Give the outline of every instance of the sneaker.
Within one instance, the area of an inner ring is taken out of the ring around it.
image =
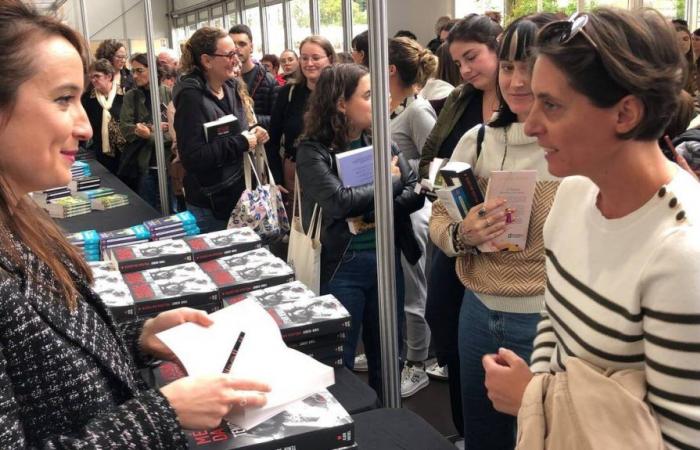
[[[434,379],[443,380],[448,380],[448,369],[447,365],[443,366],[439,366],[439,365],[436,361],[426,369],[427,375]]]
[[[364,353],[356,356],[354,360],[354,365],[353,370],[357,372],[368,372],[368,367],[366,355]]]
[[[413,365],[409,366],[407,363],[403,369],[401,375],[401,397],[406,398],[410,397],[429,384],[429,380],[424,368],[424,366]]]

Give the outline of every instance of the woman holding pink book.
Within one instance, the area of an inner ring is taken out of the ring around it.
[[[516,20],[504,32],[498,54],[499,60],[498,87],[500,106],[498,113],[488,124],[474,127],[460,139],[450,161],[470,163],[483,193],[492,171],[536,171],[537,179],[526,245],[523,251],[480,253],[477,247],[503,235],[507,228],[508,215],[514,220],[525,211],[512,211],[502,198],[495,198],[473,208],[462,222],[453,221],[440,201],[434,204],[430,225],[431,240],[447,255],[457,257],[457,275],[466,288],[460,311],[459,343],[465,447],[484,449],[513,448],[515,443],[515,421],[513,417],[496,411],[486,394],[482,356],[497,352],[499,347],[510,348],[523,358],[529,358],[537,325],[544,302],[544,248],[542,240],[542,227],[560,181],[548,173],[544,154],[534,138],[524,135],[523,124],[534,101],[530,85],[530,75],[527,60],[538,29],[557,17],[550,14],[541,14]]]

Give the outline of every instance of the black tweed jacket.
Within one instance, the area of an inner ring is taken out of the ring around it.
[[[29,448],[48,448],[163,449],[186,448],[186,441],[174,412],[160,393],[147,387],[138,376],[135,362],[143,362],[137,348],[137,339],[143,323],[133,323],[118,327],[99,298],[71,268],[77,286],[82,296],[77,309],[71,312],[49,288],[56,283],[48,267],[25,247],[18,244],[23,256],[22,269],[14,264],[0,250],[0,449]]]

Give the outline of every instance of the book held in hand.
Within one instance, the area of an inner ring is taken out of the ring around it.
[[[214,121],[204,123],[203,126],[205,138],[206,142],[212,142],[219,139],[239,134],[241,131],[241,127],[239,121],[233,114],[229,114]]]
[[[486,193],[486,200],[499,197],[506,199],[507,224],[505,232],[499,236],[477,247],[481,252],[514,251],[523,251],[526,245],[529,225],[537,178],[537,172],[533,170],[523,170],[521,171],[492,171]],[[508,210],[515,210],[511,215]]]
[[[481,191],[478,186],[476,178],[471,165],[464,162],[450,162],[440,169],[440,173],[444,180],[446,187],[457,186],[461,185],[464,189],[468,202],[468,207],[471,208],[484,202],[484,198]]]
[[[460,185],[440,189],[436,191],[437,197],[442,203],[453,221],[462,221],[469,211],[469,204],[470,202],[465,191],[464,187]]]
[[[374,154],[372,146],[368,146],[357,149],[351,150],[336,154],[337,169],[338,175],[344,187],[348,188],[366,185],[374,182],[373,164]]]

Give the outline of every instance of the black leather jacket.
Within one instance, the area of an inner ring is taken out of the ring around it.
[[[374,221],[374,184],[346,189],[342,184],[337,174],[337,167],[334,154],[328,147],[318,142],[306,140],[299,143],[297,150],[297,172],[303,193],[302,198],[302,209],[305,229],[307,229],[314,205],[318,203],[323,210],[321,237],[322,246],[321,265],[321,283],[331,280],[352,238],[346,219],[363,215],[369,221]],[[415,264],[421,256],[409,215],[423,207],[424,197],[415,193],[414,189],[418,178],[397,146],[392,146],[392,153],[398,157],[398,163],[402,176],[393,178],[395,241],[397,246],[411,264]]]

